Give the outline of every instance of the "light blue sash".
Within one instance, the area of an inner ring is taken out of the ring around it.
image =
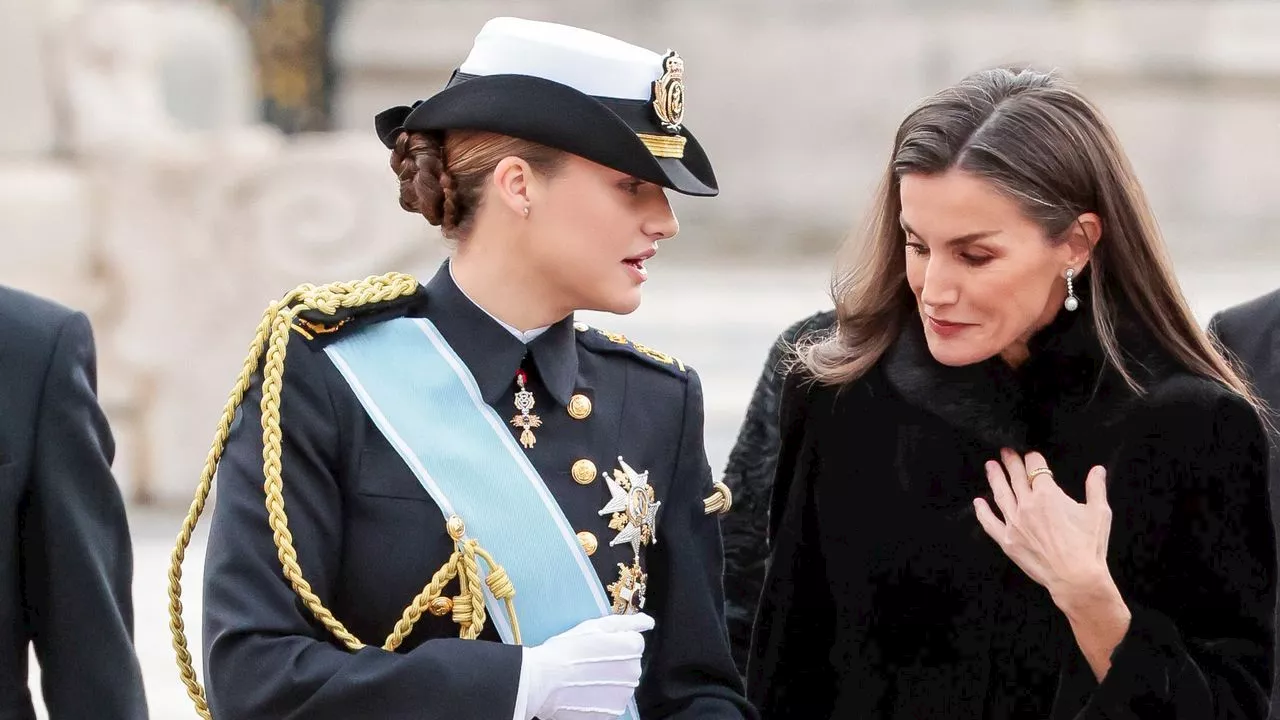
[[[393,446],[446,517],[456,515],[464,521],[468,538],[476,538],[506,570],[516,590],[515,604],[524,645],[535,646],[587,619],[609,615],[612,610],[599,578],[557,502],[508,429],[504,420],[485,402],[471,373],[429,320],[422,318],[399,318],[362,328],[328,346],[326,351],[380,431]],[[504,642],[514,642],[504,606],[485,590],[490,617]],[[624,718],[635,720],[639,717],[632,702]]]

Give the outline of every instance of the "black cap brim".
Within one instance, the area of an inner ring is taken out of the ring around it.
[[[395,107],[377,115],[375,125],[381,141],[391,149],[400,131],[436,131],[463,129],[487,131],[519,138],[569,152],[631,176],[692,196],[717,196],[718,186],[711,164],[697,140],[683,127],[679,133],[686,140],[682,158],[655,157],[636,132],[670,134],[660,128],[645,102],[595,97],[554,81],[527,75],[497,75],[470,77],[456,75],[447,88],[430,98],[411,107]]]

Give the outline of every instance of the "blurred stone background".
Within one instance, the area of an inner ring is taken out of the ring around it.
[[[896,0],[58,0],[0,0],[0,280],[88,311],[98,337],[101,393],[119,443],[116,473],[130,504],[137,557],[137,632],[154,718],[195,717],[172,670],[163,608],[169,546],[198,477],[214,424],[263,307],[297,283],[351,279],[395,269],[428,275],[444,254],[435,230],[399,208],[386,153],[371,132],[374,112],[426,96],[442,85],[486,19],[508,14],[578,24],[656,49],[679,49],[687,64],[687,119],[716,164],[723,194],[715,200],[674,199],[684,229],[655,262],[643,308],[625,319],[586,314],[587,321],[627,333],[695,365],[706,383],[709,456],[720,469],[770,341],[792,320],[826,306],[829,257],[856,224],[886,161],[896,124],[917,99],[982,66],[1017,62],[1058,69],[1082,86],[1110,117],[1150,195],[1192,305],[1201,317],[1280,285],[1280,3],[1261,0]],[[189,589],[187,621],[198,628],[198,588]],[[189,583],[199,585],[199,543],[187,563]]]

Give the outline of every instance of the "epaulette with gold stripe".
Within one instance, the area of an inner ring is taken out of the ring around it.
[[[349,320],[345,318],[336,322],[329,323],[309,320],[296,315],[290,328],[308,340],[315,340],[317,336],[322,336],[335,333],[348,324]]]
[[[423,300],[423,290],[412,276],[394,273],[353,283],[338,282],[320,286],[303,286],[294,292],[288,303],[292,315],[290,328],[318,348],[327,344],[341,332],[382,320],[409,315],[411,308]]]
[[[689,369],[681,360],[673,356],[629,339],[625,335],[592,327],[581,321],[574,325],[579,338],[590,347],[601,350],[622,352],[647,361],[683,377],[687,376]]]

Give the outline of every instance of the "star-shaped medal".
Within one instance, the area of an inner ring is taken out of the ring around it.
[[[616,513],[615,518],[626,519],[618,535],[610,542],[611,546],[630,543],[634,554],[638,558],[641,545],[656,544],[656,515],[661,503],[657,501],[653,487],[648,482],[648,472],[638,473],[619,456],[620,470],[614,470],[613,477],[605,475],[605,480],[611,496],[610,500],[598,513],[602,516]],[[618,529],[613,522],[610,526]]]

